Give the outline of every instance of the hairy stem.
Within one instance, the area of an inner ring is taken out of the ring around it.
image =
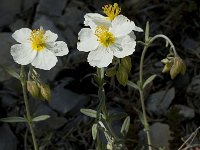
[[[144,123],[144,128],[147,136],[148,148],[149,150],[153,150],[152,149],[151,145],[152,146],[151,142],[149,126],[147,119],[146,111],[144,101],[144,93],[143,82],[144,84],[143,77],[143,68],[145,55],[148,48],[152,42],[158,38],[162,38],[166,40],[166,42],[170,44],[171,48],[172,49],[175,56],[177,56],[178,55],[173,44],[170,39],[166,36],[161,34],[158,35],[157,35],[153,37],[146,41],[144,48],[142,52],[142,53],[140,61],[140,66],[139,79],[140,83],[139,87],[140,97],[141,104]]]
[[[33,127],[32,120],[30,113],[29,105],[27,95],[26,84],[26,80],[25,75],[24,68],[22,65],[21,68],[20,79],[23,91],[24,102],[25,104],[26,114],[28,125],[29,126],[32,137],[34,148],[34,150],[38,150],[38,147],[35,134]]]

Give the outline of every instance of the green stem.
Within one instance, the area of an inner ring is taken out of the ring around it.
[[[113,130],[112,127],[112,125],[109,118],[109,114],[106,108],[105,97],[105,91],[103,85],[104,87],[104,68],[97,68],[97,72],[98,82],[99,82],[98,84],[99,88],[98,92],[99,102],[100,100],[97,112],[97,121],[101,120],[100,119],[100,115],[101,111],[102,113],[105,117],[105,122],[104,120],[105,125],[107,128],[110,134],[114,139],[115,141],[119,141],[120,140]]]
[[[148,149],[151,150],[152,150],[151,145],[152,145],[151,142],[149,127],[149,125],[147,119],[146,111],[144,101],[144,95],[143,91],[144,93],[143,84],[143,68],[144,58],[147,50],[149,46],[148,43],[146,46],[145,44],[144,50],[143,48],[142,55],[140,61],[140,72],[139,77],[140,85],[139,90],[140,94],[140,98],[141,104],[144,123],[144,127],[147,137]]]
[[[35,134],[33,127],[32,120],[30,113],[29,105],[27,95],[26,84],[26,80],[25,75],[24,68],[22,65],[21,68],[20,79],[23,91],[24,103],[25,103],[26,115],[28,123],[32,137],[34,148],[34,150],[38,150],[38,147]]]
[[[172,49],[175,56],[177,56],[178,55],[173,44],[170,39],[167,36],[160,34],[158,35],[157,35],[153,37],[152,38],[147,40],[145,44],[144,49],[143,49],[140,61],[140,68],[139,79],[140,83],[139,88],[141,104],[143,114],[144,126],[147,137],[148,147],[149,150],[152,150],[151,143],[150,133],[149,126],[147,119],[146,111],[144,101],[144,96],[143,79],[143,68],[145,55],[148,48],[152,42],[158,38],[162,38],[166,40],[170,45]]]

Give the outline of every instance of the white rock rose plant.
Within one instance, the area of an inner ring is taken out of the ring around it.
[[[110,150],[123,150],[127,149],[125,143],[130,123],[130,117],[128,114],[121,112],[112,113],[107,110],[106,105],[106,96],[104,86],[106,83],[104,77],[116,78],[119,83],[124,86],[129,86],[139,91],[142,111],[138,110],[140,120],[143,125],[147,140],[146,149],[151,150],[153,149],[150,135],[148,118],[146,113],[144,95],[145,87],[156,78],[155,74],[146,79],[143,78],[143,67],[145,55],[149,47],[156,39],[161,38],[165,40],[167,48],[169,48],[169,54],[161,62],[165,63],[162,72],[169,72],[172,79],[174,79],[179,73],[184,74],[186,70],[186,67],[183,61],[177,53],[173,44],[169,38],[164,35],[160,34],[150,37],[149,32],[149,24],[147,21],[144,33],[144,41],[136,41],[136,37],[135,33],[143,34],[143,29],[135,25],[135,23],[127,18],[127,17],[121,14],[121,9],[116,2],[102,7],[105,16],[97,13],[87,13],[84,17],[84,23],[85,27],[81,29],[78,35],[78,39],[77,48],[79,51],[88,52],[87,61],[91,66],[96,68],[96,73],[94,76],[94,80],[95,84],[98,88],[98,95],[99,103],[96,110],[86,108],[82,108],[80,111],[85,115],[94,118],[94,123],[91,128],[93,140],[96,141],[95,147],[99,150],[105,149]],[[35,122],[44,121],[50,117],[49,115],[45,115],[33,117],[30,111],[28,96],[29,93],[34,98],[49,101],[51,100],[51,91],[49,85],[43,82],[37,72],[37,69],[48,70],[52,69],[58,61],[57,56],[66,56],[69,52],[67,44],[63,41],[57,41],[58,35],[48,30],[43,29],[41,26],[40,29],[36,29],[32,30],[28,28],[22,28],[13,32],[12,37],[19,43],[12,46],[10,51],[14,61],[21,66],[20,69],[16,69],[1,65],[1,67],[11,75],[19,80],[21,84],[23,93],[25,109],[24,117],[17,116],[13,117],[1,118],[0,121],[5,122],[23,122],[28,125],[32,138],[32,142],[34,150],[39,150],[39,147],[35,132],[34,125]],[[128,80],[132,65],[130,54],[131,56],[134,52],[137,44],[140,44],[144,47],[140,59],[140,64],[139,79],[137,83]],[[121,127],[120,134],[117,134],[113,128],[113,120],[124,120]],[[103,144],[101,133],[103,133],[106,140],[106,145]]]

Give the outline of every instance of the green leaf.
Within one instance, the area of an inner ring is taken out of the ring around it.
[[[113,66],[113,68],[110,68],[106,70],[106,76],[111,77],[115,76],[116,74],[116,70]]]
[[[130,124],[130,118],[131,117],[127,116],[124,121],[122,125],[121,129],[120,133],[121,132],[123,136],[127,136],[126,135],[128,132]]]
[[[131,81],[127,81],[127,85],[128,85],[138,90],[139,90],[139,89],[138,85]]]
[[[144,89],[146,86],[147,85],[155,79],[156,75],[153,75],[151,76],[144,82],[143,87]]]
[[[40,115],[42,116],[38,116],[32,119],[33,122],[37,122],[46,120],[50,118],[50,116],[48,115]]]
[[[97,136],[97,124],[95,124],[97,123],[93,124],[92,129],[92,134],[93,140],[95,140]]]
[[[116,74],[117,79],[120,84],[124,86],[127,84],[128,78],[128,74],[126,69],[121,65],[120,65],[118,70]]]
[[[116,112],[114,113],[113,113],[109,116],[111,120],[119,120],[126,117],[128,115],[126,113],[122,112]]]
[[[81,113],[82,113],[87,116],[94,118],[96,118],[97,114],[98,113],[94,110],[90,109],[80,109]]]
[[[18,78],[16,79],[20,80],[20,76],[18,72],[17,74],[17,70],[13,68],[8,67],[3,65],[0,65],[0,67],[4,70],[9,74],[15,78]]]
[[[27,120],[25,118],[21,117],[9,117],[5,118],[1,118],[0,120],[1,122],[12,123],[23,122],[27,122]]]
[[[132,66],[132,65],[130,56],[127,56],[121,59],[121,64],[127,71],[128,74],[131,70]]]
[[[145,41],[148,41],[149,39],[149,23],[148,20],[146,24],[145,35]]]

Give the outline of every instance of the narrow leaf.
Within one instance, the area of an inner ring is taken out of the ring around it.
[[[151,76],[144,82],[143,87],[144,89],[146,86],[147,85],[155,79],[156,75],[153,75]]]
[[[148,20],[146,24],[145,35],[145,41],[148,41],[149,39],[149,23]]]
[[[48,115],[40,115],[42,116],[38,116],[32,119],[32,121],[37,122],[46,120],[50,118],[50,116]]]
[[[121,132],[124,137],[128,132],[130,124],[130,118],[131,117],[127,116],[122,125],[121,129],[120,133]]]
[[[93,140],[95,140],[97,136],[97,124],[95,124],[97,123],[93,124],[92,129],[92,134]]]
[[[8,117],[6,118],[1,118],[0,120],[1,122],[12,123],[22,122],[26,122],[26,119],[22,117]]]
[[[139,90],[139,89],[138,85],[131,81],[127,81],[127,85],[128,85],[138,90]]]
[[[87,116],[94,118],[96,118],[97,114],[98,113],[94,110],[90,109],[80,109],[81,113],[82,113]]]
[[[20,79],[20,75],[17,73],[16,69],[12,68],[2,65],[0,65],[0,67],[4,70],[9,74],[15,78]]]

